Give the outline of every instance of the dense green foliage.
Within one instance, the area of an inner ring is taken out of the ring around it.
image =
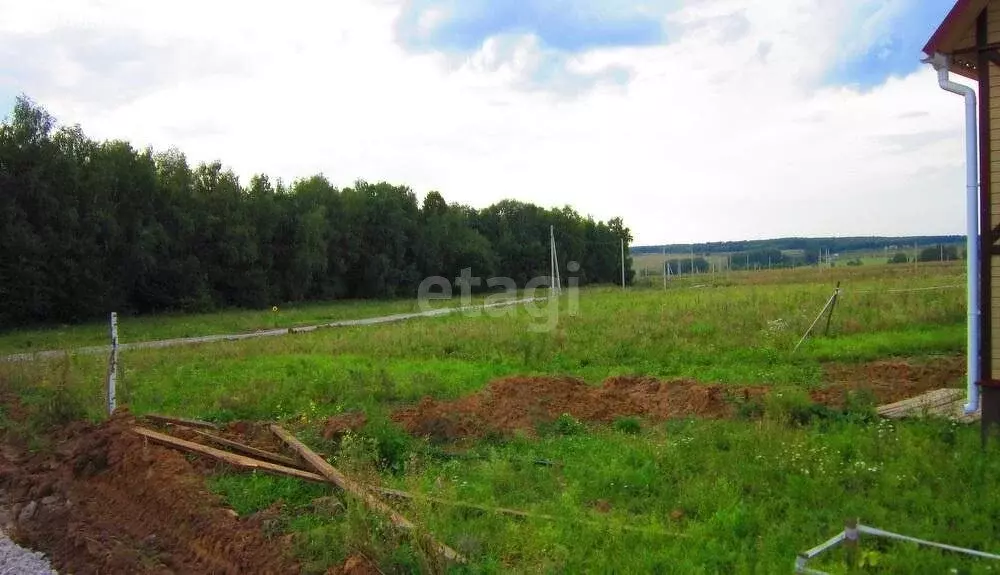
[[[904,264],[910,262],[909,258],[905,252],[895,252],[888,260],[888,264],[898,264],[902,263]]]
[[[923,262],[938,261],[949,261],[958,260],[960,257],[957,247],[952,245],[947,246],[943,245],[926,247],[920,251],[919,257],[919,261]]]
[[[679,244],[648,246],[637,246],[632,249],[634,254],[656,254],[664,251],[669,254],[683,254],[693,252],[697,254],[712,254],[772,250],[799,250],[807,252],[806,263],[814,263],[820,250],[828,250],[832,253],[866,250],[875,251],[895,246],[899,248],[909,248],[915,245],[923,247],[930,245],[963,243],[966,236],[954,235],[953,236],[873,237],[851,237],[785,238],[701,243],[697,244]]]
[[[23,96],[0,128],[0,302],[0,327],[40,322],[73,322],[98,317],[112,310],[143,313],[164,310],[204,310],[233,306],[262,308],[280,302],[327,299],[413,296],[424,277],[456,278],[464,267],[483,280],[495,275],[513,278],[520,287],[533,278],[549,275],[549,228],[554,226],[564,281],[575,275],[581,284],[621,281],[621,239],[627,246],[633,238],[619,217],[605,223],[583,217],[568,207],[552,210],[508,199],[481,210],[446,202],[438,192],[429,192],[421,204],[409,187],[361,182],[339,190],[320,174],[287,185],[258,174],[245,185],[219,162],[191,167],[179,151],[136,150],[123,141],[98,142],[87,138],[78,126],[57,128],[52,116]],[[577,274],[570,273],[570,261],[582,266]],[[632,281],[631,260],[626,259],[627,279]]]

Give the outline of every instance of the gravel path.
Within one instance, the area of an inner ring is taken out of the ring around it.
[[[307,333],[323,328],[362,326],[390,323],[425,317],[432,317],[483,309],[512,306],[524,303],[547,300],[547,297],[534,297],[496,302],[488,304],[443,308],[428,311],[358,319],[337,321],[325,324],[267,330],[238,334],[227,334],[119,344],[119,350],[160,348],[223,341],[232,341],[255,338],[282,336],[297,333]],[[110,352],[110,346],[92,346],[66,350],[52,350],[0,356],[0,362],[30,361],[62,357],[71,353],[78,354],[96,354]]]
[[[58,575],[57,571],[51,568],[48,560],[42,554],[20,547],[10,539],[0,530],[0,575]]]

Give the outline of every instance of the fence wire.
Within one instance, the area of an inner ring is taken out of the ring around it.
[[[913,543],[919,545],[931,547],[985,559],[1000,560],[1000,555],[985,552],[917,538],[880,529],[864,525],[858,524],[856,528],[852,528],[852,539],[857,540],[857,534],[862,533],[873,536]],[[827,573],[807,567],[807,562],[824,552],[839,545],[848,539],[848,530],[846,529],[827,541],[798,555],[795,562],[795,574],[829,575]]]

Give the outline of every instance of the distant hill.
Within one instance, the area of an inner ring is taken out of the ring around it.
[[[642,246],[633,246],[630,251],[632,255],[659,254],[664,251],[668,254],[688,254],[692,252],[703,255],[770,250],[796,250],[809,251],[828,250],[832,253],[868,250],[882,250],[888,247],[912,248],[915,244],[919,247],[964,243],[967,238],[963,235],[949,235],[945,236],[924,236],[890,237],[873,236],[863,237],[825,237],[815,238],[793,237],[759,240],[752,240],[687,244],[677,244]]]

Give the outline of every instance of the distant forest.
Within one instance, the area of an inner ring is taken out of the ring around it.
[[[108,312],[143,313],[168,310],[199,311],[232,306],[258,308],[285,302],[347,298],[411,297],[424,277],[438,275],[454,279],[467,266],[478,277],[508,276],[523,287],[530,278],[550,275],[549,242],[550,226],[554,226],[562,278],[579,277],[580,285],[621,281],[621,240],[628,249],[633,237],[619,217],[603,222],[583,217],[569,207],[550,209],[508,199],[482,209],[447,202],[437,191],[428,193],[421,203],[408,187],[363,181],[339,190],[320,174],[287,184],[257,174],[246,185],[218,162],[191,167],[180,151],[137,150],[124,141],[97,142],[85,136],[79,126],[57,127],[51,115],[24,96],[0,126],[0,328],[36,323],[74,322],[104,317]],[[631,258],[626,257],[627,280],[632,281]],[[570,273],[568,262],[578,262],[579,272]]]
[[[964,243],[966,239],[964,235],[884,237],[878,236],[860,237],[782,238],[763,240],[752,240],[690,244],[677,244],[649,246],[636,246],[631,249],[633,255],[648,254],[661,254],[665,250],[665,254],[686,254],[707,255],[775,250],[800,250],[804,252],[818,252],[828,250],[833,253],[873,250],[881,250],[893,246],[899,249],[917,248]]]

